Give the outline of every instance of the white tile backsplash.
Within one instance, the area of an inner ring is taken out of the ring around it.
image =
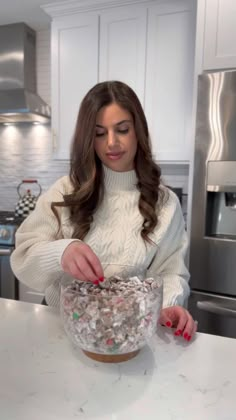
[[[4,127],[0,128],[0,210],[14,210],[16,202],[18,201],[17,186],[23,179],[37,179],[44,191],[58,178],[68,172],[68,162],[64,161],[57,161],[52,159],[52,146],[51,131],[49,126],[30,126],[24,123],[20,128],[15,126]]]
[[[67,161],[60,161],[52,159],[52,139],[50,126],[36,126],[24,124],[20,126],[0,126],[0,210],[14,210],[16,202],[18,201],[17,186],[23,179],[29,178],[38,180],[42,187],[43,191],[47,190],[52,183],[61,176],[68,174],[69,164]],[[51,103],[50,88],[50,30],[37,32],[37,87],[39,95],[49,104]],[[188,167],[183,165],[161,165],[164,182],[169,185],[183,188],[184,193],[187,193],[188,177]]]

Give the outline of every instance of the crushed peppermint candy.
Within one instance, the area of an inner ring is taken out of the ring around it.
[[[132,352],[143,347],[156,331],[157,322],[162,304],[163,287],[160,279],[148,278],[141,280],[137,277],[132,277],[125,279],[117,276],[113,276],[96,285],[90,282],[86,282],[74,281],[66,286],[62,287],[61,296],[61,314],[66,332],[75,344],[84,350],[96,353],[109,354],[120,354]]]

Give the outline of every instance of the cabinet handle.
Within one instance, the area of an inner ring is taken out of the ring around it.
[[[227,316],[230,316],[236,318],[236,307],[235,309],[227,308],[222,305],[222,306],[210,301],[197,301],[197,308],[201,310],[202,310],[216,314]]]
[[[54,152],[57,148],[57,135],[55,130],[53,128],[52,130],[52,142],[53,150]]]
[[[7,249],[2,249],[4,248],[0,249],[0,256],[7,256],[11,255],[12,250],[11,252],[11,250],[6,248]]]

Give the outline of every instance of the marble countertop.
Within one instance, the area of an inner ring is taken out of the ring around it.
[[[157,420],[236,420],[236,340],[203,334],[197,334],[193,342],[187,343],[175,336],[167,329],[161,326],[151,343],[143,349],[135,359],[118,364],[104,364],[90,360],[80,351],[73,348],[64,333],[58,311],[39,305],[0,299],[0,418],[4,420],[70,420],[78,419],[125,420]]]

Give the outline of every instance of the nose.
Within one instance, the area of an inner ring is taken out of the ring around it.
[[[114,130],[110,130],[108,133],[107,138],[107,143],[108,147],[112,148],[118,141],[118,138]]]

